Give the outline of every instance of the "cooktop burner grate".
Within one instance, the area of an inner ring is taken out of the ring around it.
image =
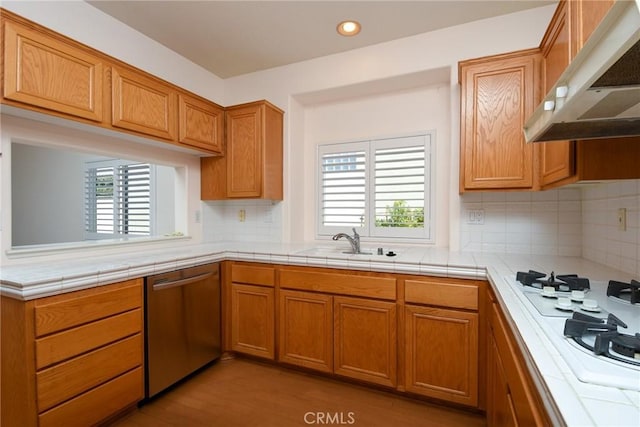
[[[618,326],[627,328],[626,324],[616,316],[610,313],[606,320],[575,312],[571,319],[566,319],[564,330],[564,335],[571,338],[577,343],[597,355],[601,355],[615,360],[633,365],[640,366],[640,332],[633,335],[623,334],[618,331]]]
[[[632,304],[640,304],[640,282],[633,280],[629,283],[627,283],[611,280],[608,285],[607,290],[607,296],[617,298],[623,300]]]
[[[547,279],[546,274],[532,270],[527,271],[529,272],[517,272],[516,276],[516,280],[525,286],[541,289],[544,287],[552,287],[557,291],[569,292],[575,290],[579,290],[583,291],[590,288],[590,283],[588,278],[579,277],[577,274],[571,274],[557,275],[557,277],[553,271]]]

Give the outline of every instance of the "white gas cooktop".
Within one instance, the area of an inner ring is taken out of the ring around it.
[[[543,297],[539,289],[524,286],[516,280],[514,276],[509,276],[505,279],[514,289],[516,294],[530,313],[579,380],[583,382],[631,390],[640,391],[640,366],[631,365],[598,355],[576,343],[573,339],[564,336],[564,326],[567,318],[571,317],[574,311],[600,318],[606,318],[610,312],[627,324],[628,328],[618,328],[619,332],[631,335],[640,332],[640,305],[632,305],[626,302],[606,297],[607,282],[590,282],[591,289],[587,291],[585,298],[596,299],[601,312],[589,312],[581,309],[581,304],[574,302],[572,306],[572,311],[555,309],[556,300]],[[563,297],[569,294],[558,294]]]

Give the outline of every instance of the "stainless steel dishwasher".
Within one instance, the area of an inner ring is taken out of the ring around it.
[[[221,353],[221,340],[220,287],[219,264],[214,263],[147,277],[145,283],[146,371],[145,396],[150,398],[193,372],[219,357]]]

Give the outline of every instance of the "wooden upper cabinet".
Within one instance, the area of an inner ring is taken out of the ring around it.
[[[559,3],[555,13],[541,43],[542,59],[542,74],[544,94],[548,93],[553,87],[572,59],[572,48],[573,44],[569,13],[568,3],[563,1]],[[571,141],[557,141],[540,144],[540,185],[544,187],[571,177],[575,174],[575,162],[574,157],[575,143]]]
[[[283,112],[265,100],[226,108],[225,114],[226,140],[225,158],[205,158],[201,159],[202,199],[209,200],[235,198],[258,198],[274,200],[283,200]]]
[[[194,97],[183,94],[178,94],[179,126],[179,142],[188,145],[207,150],[215,153],[222,154],[224,143],[224,112],[223,108],[211,103],[200,100]]]
[[[640,179],[640,170],[636,166],[640,161],[640,137],[635,137],[586,140],[546,142],[538,144],[540,152],[540,183],[542,190],[583,180],[632,179]],[[613,1],[576,1],[560,1],[541,44],[543,85],[545,95],[557,83],[558,79],[585,43],[611,7]]]
[[[614,4],[614,0],[574,0],[568,2],[569,12],[571,19],[571,27],[572,37],[571,50],[572,58],[576,56],[580,49],[581,49],[607,13]]]
[[[102,93],[103,63],[101,59],[69,41],[3,19],[4,25],[4,59],[3,98],[54,112],[99,122],[103,117],[103,102]]]
[[[227,111],[227,136],[229,141],[227,169],[227,196],[232,197],[260,197],[262,186],[262,164],[265,153],[263,146],[263,124],[261,106],[253,106],[231,109]]]
[[[532,114],[539,98],[539,68],[540,56],[538,48],[500,55],[464,61],[459,64],[459,78],[461,86],[461,159],[460,192],[471,190],[532,189],[536,184],[534,173],[534,150],[532,145],[526,144],[522,130],[525,120]]]
[[[177,114],[177,94],[175,89],[140,73],[122,68],[113,67],[111,71],[112,89],[112,126],[170,140],[176,140]]]

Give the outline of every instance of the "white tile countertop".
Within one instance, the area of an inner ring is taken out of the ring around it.
[[[320,247],[312,243],[278,243],[222,242],[223,243],[180,246],[170,250],[147,251],[143,253],[122,253],[117,255],[32,264],[5,266],[0,269],[0,290],[3,295],[26,300],[92,287],[211,262],[231,260],[402,273],[489,280],[511,324],[518,330],[522,345],[530,356],[529,362],[543,397],[547,395],[548,412],[558,415],[570,426],[640,426],[640,391],[627,390],[581,382],[557,351],[547,327],[529,303],[508,279],[520,271],[532,269],[547,273],[551,271],[576,273],[592,280],[617,280],[629,282],[630,275],[580,258],[535,255],[481,254],[466,252],[451,252],[446,249],[429,247],[385,247],[384,251],[393,250],[397,255],[393,257],[382,255],[350,255],[341,253],[349,247],[328,242]],[[377,248],[367,248],[375,254]]]

